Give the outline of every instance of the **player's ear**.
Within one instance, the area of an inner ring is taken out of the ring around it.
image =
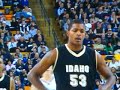
[[[67,38],[69,35],[69,30],[67,30],[66,32]]]

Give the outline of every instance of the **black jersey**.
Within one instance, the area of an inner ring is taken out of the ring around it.
[[[0,78],[1,79],[0,82],[0,90],[10,90],[10,77],[6,75],[4,75],[4,76]]]
[[[81,51],[77,54],[68,48],[67,44],[64,45],[58,48],[56,48],[57,52],[57,56],[56,61],[54,65],[54,72],[56,83],[57,89],[55,90],[94,90],[95,83],[96,69],[96,57],[95,50],[92,49],[85,46],[84,47],[82,51]]]

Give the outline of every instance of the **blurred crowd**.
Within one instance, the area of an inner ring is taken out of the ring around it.
[[[27,79],[27,74],[35,64],[40,61],[43,56],[49,51],[49,49],[46,45],[46,42],[43,35],[42,36],[41,31],[39,28],[36,23],[36,19],[32,12],[32,10],[29,6],[29,4],[28,0],[0,0],[0,57],[3,61],[5,65],[6,70],[6,74],[14,78],[16,90],[24,90],[24,86],[30,86],[31,84]],[[12,18],[8,20],[6,17],[7,14],[8,16],[12,15]],[[4,10],[4,12],[1,11]]]

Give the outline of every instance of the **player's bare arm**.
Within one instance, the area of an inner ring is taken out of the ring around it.
[[[10,90],[15,90],[15,83],[13,79],[14,78],[10,78]]]
[[[53,65],[56,59],[56,49],[53,50],[47,53],[39,63],[35,65],[32,69],[28,74],[28,80],[37,88],[41,90],[46,90],[46,87],[44,87],[40,80],[40,78],[45,71],[52,65]]]
[[[99,53],[97,53],[97,69],[98,71],[107,81],[105,85],[99,87],[99,90],[111,90],[111,88],[115,83],[116,79],[115,81],[115,76],[114,76],[109,68],[106,64],[105,61]]]

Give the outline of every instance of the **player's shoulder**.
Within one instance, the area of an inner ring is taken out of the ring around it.
[[[84,46],[86,47],[86,51],[91,52],[96,52],[94,51],[96,50],[91,47]]]

